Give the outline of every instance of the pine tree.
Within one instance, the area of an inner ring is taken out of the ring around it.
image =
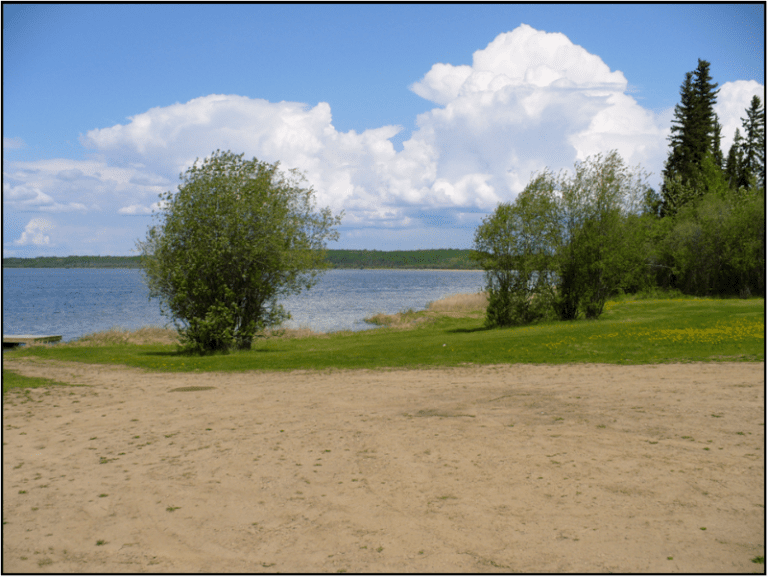
[[[742,180],[743,152],[743,147],[742,138],[739,129],[737,128],[734,135],[734,140],[732,146],[730,147],[726,163],[725,172],[729,187],[735,190],[738,189]]]
[[[713,140],[713,158],[718,167],[724,169],[725,162],[722,151],[722,126],[719,122],[719,120],[715,114],[715,130]]]
[[[744,139],[742,144],[743,156],[740,185],[746,187],[750,186],[752,178],[756,179],[758,187],[764,187],[765,181],[765,110],[761,99],[754,95],[746,112],[747,118],[741,118],[744,131]]]
[[[713,83],[709,71],[710,63],[699,58],[697,69],[687,73],[680,90],[681,101],[675,108],[673,122],[669,139],[670,151],[663,171],[664,183],[662,187],[662,215],[672,215],[684,203],[684,199],[672,197],[681,189],[680,185],[687,189],[696,186],[703,160],[708,154],[712,154],[716,162],[722,163],[722,151],[718,155],[720,133],[718,120],[714,108],[718,92],[716,83]],[[667,183],[677,182],[678,186]]]
[[[713,151],[718,121],[714,109],[719,90],[715,90],[719,84],[711,82],[712,78],[709,73],[710,63],[699,59],[697,68],[694,72],[694,96],[696,102],[693,117],[693,124],[691,132],[693,153],[693,161],[699,168],[707,152]]]
[[[660,216],[673,215],[676,211],[678,201],[676,192],[677,188],[672,183],[682,180],[683,167],[687,166],[690,161],[688,126],[694,105],[692,81],[693,73],[687,72],[683,83],[680,89],[680,103],[675,106],[674,115],[668,139],[670,147],[670,151],[664,166],[662,174],[663,180],[661,191],[662,202],[660,210]]]

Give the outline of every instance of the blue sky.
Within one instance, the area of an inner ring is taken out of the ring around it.
[[[345,212],[340,241],[329,248],[408,249],[471,246],[475,226],[501,201],[512,200],[536,170],[568,168],[587,155],[617,147],[630,165],[640,164],[650,172],[654,188],[666,153],[666,134],[684,74],[696,67],[698,57],[710,61],[712,77],[722,86],[718,107],[727,149],[752,94],[764,94],[764,4],[374,5],[4,4],[3,13],[3,256],[91,254],[131,255],[137,239],[144,237],[158,192],[176,189],[179,172],[219,147],[303,170],[322,204]]]

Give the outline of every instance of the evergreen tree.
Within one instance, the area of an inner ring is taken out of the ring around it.
[[[757,96],[753,96],[749,107],[746,111],[748,118],[741,118],[744,131],[744,139],[742,145],[743,155],[740,185],[746,187],[750,186],[752,178],[756,179],[758,187],[764,187],[765,179],[765,111],[761,99]]]
[[[669,183],[676,182],[686,187],[694,186],[700,171],[702,163],[707,154],[712,154],[716,161],[722,161],[722,153],[715,152],[719,146],[719,124],[714,109],[718,92],[716,83],[713,83],[709,71],[710,63],[699,58],[697,69],[687,73],[680,90],[681,102],[675,107],[674,118],[669,139],[670,151],[663,173],[664,181],[662,188],[662,215],[674,214],[683,203],[681,198],[673,198],[679,188]]]
[[[742,178],[743,152],[742,138],[739,129],[737,128],[734,135],[734,141],[729,151],[726,163],[725,172],[726,177],[729,187],[735,190],[739,188]]]
[[[719,122],[719,120],[715,114],[715,131],[713,139],[713,159],[718,167],[724,170],[725,164],[722,149],[722,126]]]
[[[683,172],[685,166],[690,163],[690,134],[689,119],[693,115],[694,104],[693,85],[692,81],[693,73],[688,72],[680,89],[680,103],[675,106],[670,136],[668,138],[670,149],[663,173],[664,179],[670,179]]]
[[[714,143],[717,136],[717,130],[718,120],[714,110],[718,93],[717,84],[712,82],[712,78],[709,73],[710,62],[699,59],[697,68],[694,72],[694,89],[695,105],[693,117],[693,124],[691,132],[693,153],[693,162],[699,168],[707,153],[714,151]]]

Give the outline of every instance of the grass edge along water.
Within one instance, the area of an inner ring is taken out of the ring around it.
[[[395,315],[374,315],[371,320],[385,326],[376,330],[322,334],[305,331],[279,331],[255,342],[251,350],[203,356],[180,354],[174,344],[130,344],[130,334],[113,341],[92,335],[71,343],[31,346],[3,353],[6,358],[35,357],[40,359],[121,365],[162,372],[211,371],[375,369],[409,369],[494,364],[561,364],[584,363],[634,364],[735,361],[765,362],[765,298],[737,299],[716,299],[685,297],[661,299],[641,299],[630,296],[607,302],[604,314],[596,321],[551,321],[503,329],[485,329],[484,310],[477,295],[463,295],[469,298],[450,297],[432,304],[424,311],[404,311]],[[457,300],[457,304],[446,306],[448,299]]]

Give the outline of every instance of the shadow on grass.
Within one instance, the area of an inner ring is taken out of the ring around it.
[[[494,330],[493,328],[482,326],[479,327],[469,328],[463,328],[447,329],[446,332],[455,334],[466,333],[471,333],[489,331]]]
[[[273,353],[282,351],[274,349],[259,348],[255,348],[247,351],[233,351],[229,352],[223,351],[218,351],[202,353],[197,353],[185,351],[150,351],[138,352],[136,356],[155,357],[191,358],[189,359],[219,357],[227,357],[241,353],[247,354],[252,353]]]

